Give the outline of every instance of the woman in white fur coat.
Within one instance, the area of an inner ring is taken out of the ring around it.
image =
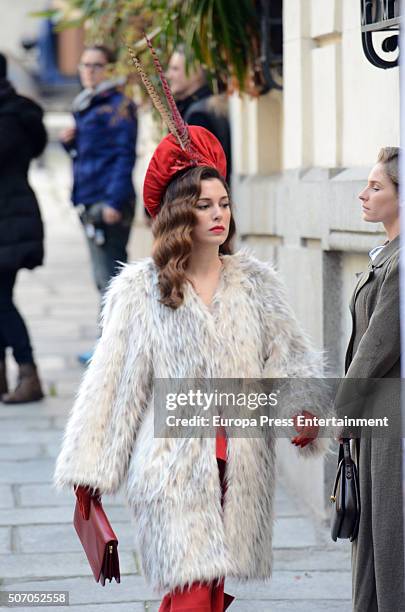
[[[272,437],[250,438],[229,438],[226,442],[226,475],[221,487],[216,456],[216,441],[212,438],[154,438],[153,379],[292,377],[318,377],[321,370],[319,354],[313,351],[288,304],[282,282],[272,267],[243,252],[232,254],[230,243],[235,232],[229,189],[217,168],[190,165],[165,187],[162,204],[152,227],[155,239],[152,257],[125,266],[111,283],[104,309],[102,334],[71,413],[54,477],[57,487],[85,486],[102,494],[114,494],[123,484],[132,513],[144,575],[155,589],[168,592],[160,610],[178,610],[173,594],[186,592],[185,587],[217,584],[227,576],[242,579],[265,579],[271,577],[275,479],[275,441]],[[324,451],[325,443],[314,428],[300,433],[293,441],[305,456]],[[225,610],[226,602],[217,607],[190,605],[187,610]],[[301,412],[301,406],[291,406],[284,416],[291,417]],[[190,128],[193,136],[201,133],[202,128]],[[321,412],[322,406],[314,406],[314,413]],[[174,138],[170,135],[166,140],[174,146]],[[159,155],[155,153],[155,162],[159,167]]]

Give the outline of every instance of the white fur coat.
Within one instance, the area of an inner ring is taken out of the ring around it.
[[[71,487],[76,483],[99,489],[103,494],[114,493],[124,484],[134,521],[143,570],[148,581],[158,590],[169,590],[197,580],[206,581],[225,576],[258,579],[269,578],[272,566],[272,537],[275,478],[274,438],[232,438],[228,440],[227,489],[223,511],[215,452],[215,438],[154,438],[152,394],[154,378],[205,378],[304,377],[319,376],[321,371],[319,354],[313,351],[286,301],[284,289],[277,272],[243,251],[231,256],[224,256],[221,281],[210,308],[203,303],[190,285],[186,287],[184,304],[175,311],[159,303],[156,266],[150,258],[127,265],[111,283],[104,310],[104,328],[93,358],[86,372],[70,416],[55,473],[55,485]],[[299,452],[306,455],[324,451],[326,439],[320,439]],[[290,416],[300,411],[300,406],[291,406]],[[322,406],[316,407],[314,412],[322,412]]]

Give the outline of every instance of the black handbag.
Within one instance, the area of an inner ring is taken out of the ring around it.
[[[333,505],[331,524],[331,536],[334,541],[338,539],[348,539],[352,542],[356,539],[358,532],[361,509],[359,483],[357,467],[352,459],[350,451],[350,439],[345,438],[340,445],[339,452],[337,472],[332,494],[330,498]]]

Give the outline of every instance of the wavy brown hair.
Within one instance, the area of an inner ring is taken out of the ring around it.
[[[152,254],[153,259],[158,269],[159,286],[161,295],[161,303],[173,309],[177,309],[184,301],[184,286],[187,281],[186,271],[193,245],[192,232],[197,223],[197,218],[195,212],[195,206],[201,194],[201,180],[207,180],[218,179],[224,186],[230,199],[230,191],[228,185],[216,169],[208,166],[200,166],[188,170],[176,176],[169,184],[165,192],[159,212],[152,225],[152,230],[155,241],[153,245]],[[236,230],[233,216],[231,216],[228,236],[224,243],[219,247],[219,254],[229,254],[233,253],[231,244]]]

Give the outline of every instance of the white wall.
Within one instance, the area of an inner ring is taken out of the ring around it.
[[[344,166],[369,165],[373,163],[380,147],[386,145],[399,146],[399,68],[384,70],[372,66],[365,57],[362,50],[358,24],[356,17],[359,11],[356,3],[351,0],[344,0],[344,23],[342,46],[343,109],[343,157],[342,161]]]
[[[35,37],[37,33],[40,21],[38,18],[31,17],[29,13],[35,11],[43,10],[47,8],[48,0],[0,0],[0,5],[2,17],[0,20],[0,50],[8,52],[17,57],[24,57],[24,51],[21,47],[21,37]]]
[[[360,21],[360,6],[356,0],[285,0],[284,5],[284,159],[284,169],[313,166],[328,167],[364,166],[372,164],[380,147],[388,144],[397,146],[399,142],[399,69],[381,70],[371,65],[364,55],[361,42]]]
[[[234,96],[231,103],[234,169],[236,174],[253,176],[276,173],[285,170],[315,167],[331,168],[372,166],[380,146],[390,145],[397,146],[399,142],[399,69],[381,70],[369,63],[362,50],[360,22],[360,3],[356,0],[284,0],[283,26],[284,30],[283,93],[274,92],[256,99]]]
[[[274,90],[266,95],[256,98],[236,94],[231,97],[229,106],[232,125],[232,150],[233,172],[240,175],[266,175],[278,172],[282,165],[282,147],[283,111],[282,92]]]

